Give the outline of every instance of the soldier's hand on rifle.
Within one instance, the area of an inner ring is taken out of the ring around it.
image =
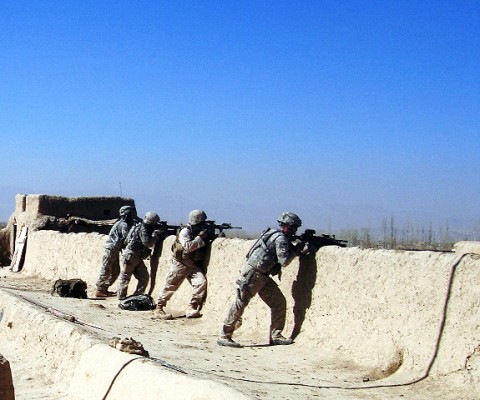
[[[311,243],[307,242],[305,245],[304,249],[302,249],[302,255],[308,255],[315,252],[315,245],[314,247]]]
[[[202,239],[202,240],[206,241],[208,237],[208,230],[203,230],[199,232],[198,237],[199,235]]]
[[[160,238],[164,237],[165,233],[165,231],[161,229],[157,229],[153,231],[153,234],[159,238]]]
[[[310,247],[308,242],[304,242],[301,240],[297,239],[293,244],[296,252],[297,252],[298,255],[308,255],[311,251]]]

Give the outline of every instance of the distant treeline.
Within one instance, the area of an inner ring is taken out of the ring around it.
[[[402,227],[396,226],[394,218],[386,219],[382,220],[381,228],[375,232],[371,228],[349,229],[345,229],[338,231],[337,237],[348,241],[350,246],[365,248],[372,248],[395,249],[418,250],[451,251],[455,243],[461,241],[473,241],[480,240],[480,223],[470,229],[463,232],[452,230],[448,224],[435,228],[432,223],[427,226],[418,226],[408,223]]]

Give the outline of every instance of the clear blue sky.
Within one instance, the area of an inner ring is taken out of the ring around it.
[[[231,222],[253,232],[273,223],[282,210],[296,211],[308,226],[322,230],[379,226],[383,218],[394,217],[398,223],[480,226],[480,1],[468,1],[36,1],[0,1],[0,144],[2,163],[0,174],[0,220],[7,220],[13,211],[15,193],[40,193],[70,196],[119,195],[135,198],[140,214],[152,209],[170,222],[183,222],[191,209],[204,208],[211,219]]]

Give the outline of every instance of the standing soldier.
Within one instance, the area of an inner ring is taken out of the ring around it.
[[[293,343],[293,339],[282,336],[286,318],[286,300],[278,286],[270,276],[279,274],[282,267],[287,266],[294,257],[300,254],[300,250],[305,245],[299,242],[294,245],[292,240],[297,230],[301,225],[301,219],[295,214],[291,212],[283,212],[278,219],[280,229],[267,228],[249,251],[246,257],[246,263],[241,272],[241,276],[237,281],[237,292],[236,297],[229,309],[223,324],[220,336],[217,342],[219,345],[233,347],[243,347],[238,343],[232,340],[233,331],[241,324],[241,318],[251,299],[258,293],[261,298],[271,309],[270,345],[288,345]]]
[[[100,297],[114,296],[116,294],[107,290],[115,281],[118,277],[120,272],[120,263],[119,259],[121,250],[125,247],[125,240],[130,229],[137,220],[137,216],[135,207],[128,205],[126,206],[122,206],[119,211],[120,218],[115,222],[110,231],[108,237],[104,246],[105,250],[103,255],[99,278],[96,284],[97,290],[95,296]]]
[[[163,236],[163,231],[157,228],[161,218],[155,213],[150,211],[145,214],[142,222],[133,226],[127,236],[125,249],[123,253],[122,262],[122,270],[120,276],[120,280],[117,292],[118,299],[122,300],[126,297],[131,276],[134,275],[138,281],[136,289],[134,293],[136,295],[144,293],[148,284],[149,274],[146,266],[143,260],[149,257],[151,252],[150,248],[154,246],[157,241]]]
[[[186,312],[186,318],[197,318],[201,316],[200,309],[206,293],[207,283],[204,273],[202,269],[206,254],[207,246],[206,246],[208,234],[205,223],[207,217],[204,211],[200,210],[194,210],[189,213],[188,222],[190,223],[178,233],[175,241],[172,247],[172,263],[166,278],[165,284],[159,295],[156,308],[156,315],[162,319],[172,319],[172,315],[165,312],[164,308],[167,302],[179,287],[186,277],[193,289],[189,306]]]

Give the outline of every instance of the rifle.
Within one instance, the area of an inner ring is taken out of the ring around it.
[[[215,224],[215,221],[211,220],[207,220],[206,222],[205,220],[205,229],[207,232],[207,241],[212,242],[215,238],[220,237],[225,237],[225,233],[223,232],[224,230],[233,229],[242,229],[242,227],[235,227],[230,223],[223,223],[219,225]],[[215,232],[218,230],[218,234]]]
[[[150,257],[150,267],[151,271],[150,276],[150,286],[148,294],[151,295],[155,286],[156,277],[158,268],[159,260],[162,251],[163,243],[164,239],[169,236],[177,234],[182,227],[181,225],[170,225],[165,221],[161,221],[153,228],[162,232],[160,239],[155,243],[152,253]]]
[[[335,238],[335,235],[331,235],[323,234],[319,236],[315,235],[316,231],[312,229],[306,229],[302,234],[298,236],[294,236],[294,239],[297,239],[307,244],[310,251],[317,251],[320,247],[334,245],[341,247],[346,247],[348,242],[345,240],[340,240]]]
[[[175,235],[177,234],[182,227],[181,225],[170,225],[165,221],[160,221],[160,222],[156,224],[154,230],[161,230],[163,239],[168,236]]]

